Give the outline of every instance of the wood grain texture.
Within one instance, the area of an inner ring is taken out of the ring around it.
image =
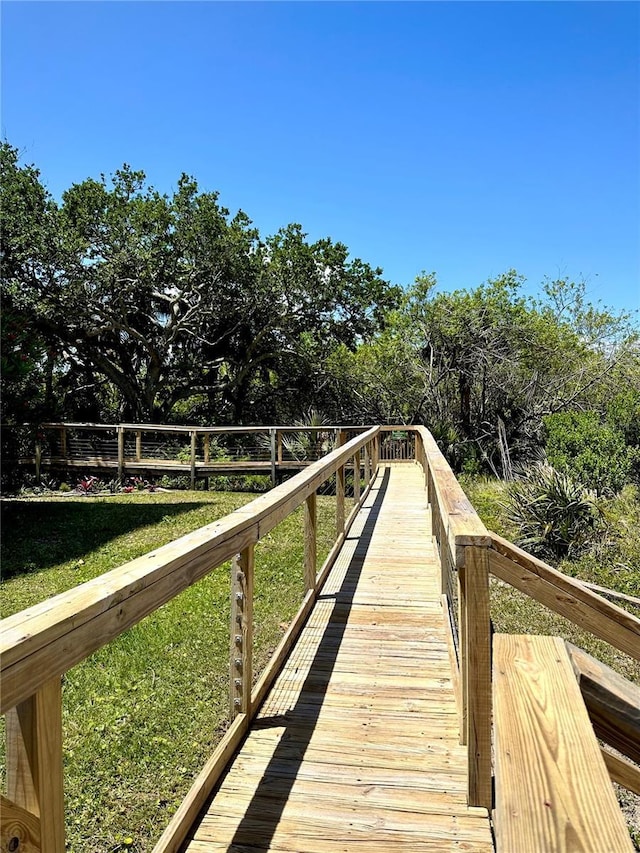
[[[59,677],[55,677],[44,684],[36,694],[15,708],[7,717],[7,791],[9,798],[15,805],[38,818],[42,853],[64,853],[65,846],[63,778],[61,682]],[[32,832],[33,826],[23,817],[24,829]]]
[[[640,619],[588,589],[578,581],[562,573],[492,532],[492,547],[490,551],[490,569],[493,574],[563,616],[634,658],[640,661]]]
[[[41,842],[40,819],[32,813],[17,805],[2,795],[0,795],[0,849],[5,853],[12,851],[19,853],[41,853]]]
[[[468,800],[470,805],[492,808],[491,742],[492,710],[491,636],[488,572],[488,549],[476,546],[467,546],[463,572],[466,584],[465,605],[462,617],[466,627],[462,640],[466,648],[465,655],[466,660],[465,675],[467,687],[465,692],[466,706],[466,741],[469,763]]]
[[[609,667],[577,647],[567,642],[566,646],[588,712],[597,737],[624,754],[635,762],[640,764],[640,687],[624,678]]]
[[[459,725],[445,621],[440,596],[439,568],[433,549],[421,469],[399,464],[380,471],[348,533],[298,639],[253,722],[244,743],[192,831],[184,850],[200,853],[225,850],[321,851],[472,851],[487,853],[493,849],[487,810],[467,807],[467,752],[459,743]]]
[[[495,826],[498,853],[518,851],[548,851],[593,853],[597,851],[632,851],[633,847],[575,679],[564,643],[559,637],[498,635],[494,636],[494,693],[496,772]]]
[[[624,758],[614,754],[607,750],[602,748],[601,752],[606,766],[612,780],[636,794],[640,796],[640,767]]]

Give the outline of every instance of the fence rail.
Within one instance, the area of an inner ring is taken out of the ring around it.
[[[282,427],[228,428],[159,427],[154,425],[49,425],[45,428],[56,431],[59,452],[69,454],[74,430],[93,429],[106,434],[116,429],[119,462],[131,453],[143,457],[145,431],[188,438],[191,472],[201,453],[204,462],[212,438],[258,436],[268,439],[269,464],[285,459],[286,436],[305,435],[313,448],[329,451],[318,460],[307,458],[304,470],[230,515],[87,583],[4,620],[0,632],[2,691],[0,710],[7,715],[8,751],[8,799],[3,798],[3,819],[21,821],[44,853],[61,853],[64,849],[60,675],[225,562],[231,559],[230,710],[233,722],[222,742],[205,767],[156,848],[157,853],[176,850],[248,726],[311,609],[319,590],[374,479],[379,462],[414,462],[423,468],[434,543],[441,562],[440,593],[451,631],[462,740],[468,746],[468,805],[492,807],[492,690],[489,574],[495,575],[640,661],[640,619],[485,529],[428,429],[423,427],[319,428]],[[297,614],[259,680],[253,685],[252,644],[254,545],[301,504],[304,508],[304,561],[305,597]],[[317,492],[331,480],[336,502],[336,537],[324,565],[317,570]],[[348,469],[353,473],[353,508],[347,517],[345,499]],[[610,773],[628,778],[629,769],[611,761]]]

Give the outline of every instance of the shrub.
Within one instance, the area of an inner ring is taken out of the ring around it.
[[[571,412],[549,415],[543,419],[547,437],[546,444],[546,455],[551,465],[588,489],[593,489],[599,494],[614,494],[620,491],[630,477],[632,470],[632,449],[627,447],[623,433],[608,424],[602,424],[596,412]]]
[[[601,528],[603,515],[594,492],[585,489],[566,474],[555,469],[547,463],[536,463],[517,474],[517,478],[507,486],[506,518],[517,529],[516,544],[541,557],[559,559],[568,556],[576,556],[586,549]]]

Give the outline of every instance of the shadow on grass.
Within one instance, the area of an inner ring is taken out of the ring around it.
[[[146,526],[159,523],[165,518],[179,515],[202,507],[199,503],[173,503],[150,504],[74,502],[12,501],[1,503],[2,544],[0,549],[2,580],[41,571],[63,562],[80,558],[115,538]]]

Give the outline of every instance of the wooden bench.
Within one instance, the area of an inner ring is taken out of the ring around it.
[[[634,850],[577,683],[564,642],[557,637],[496,634],[494,638],[495,807],[496,846],[498,853],[544,853],[576,851],[587,853],[614,853]]]

